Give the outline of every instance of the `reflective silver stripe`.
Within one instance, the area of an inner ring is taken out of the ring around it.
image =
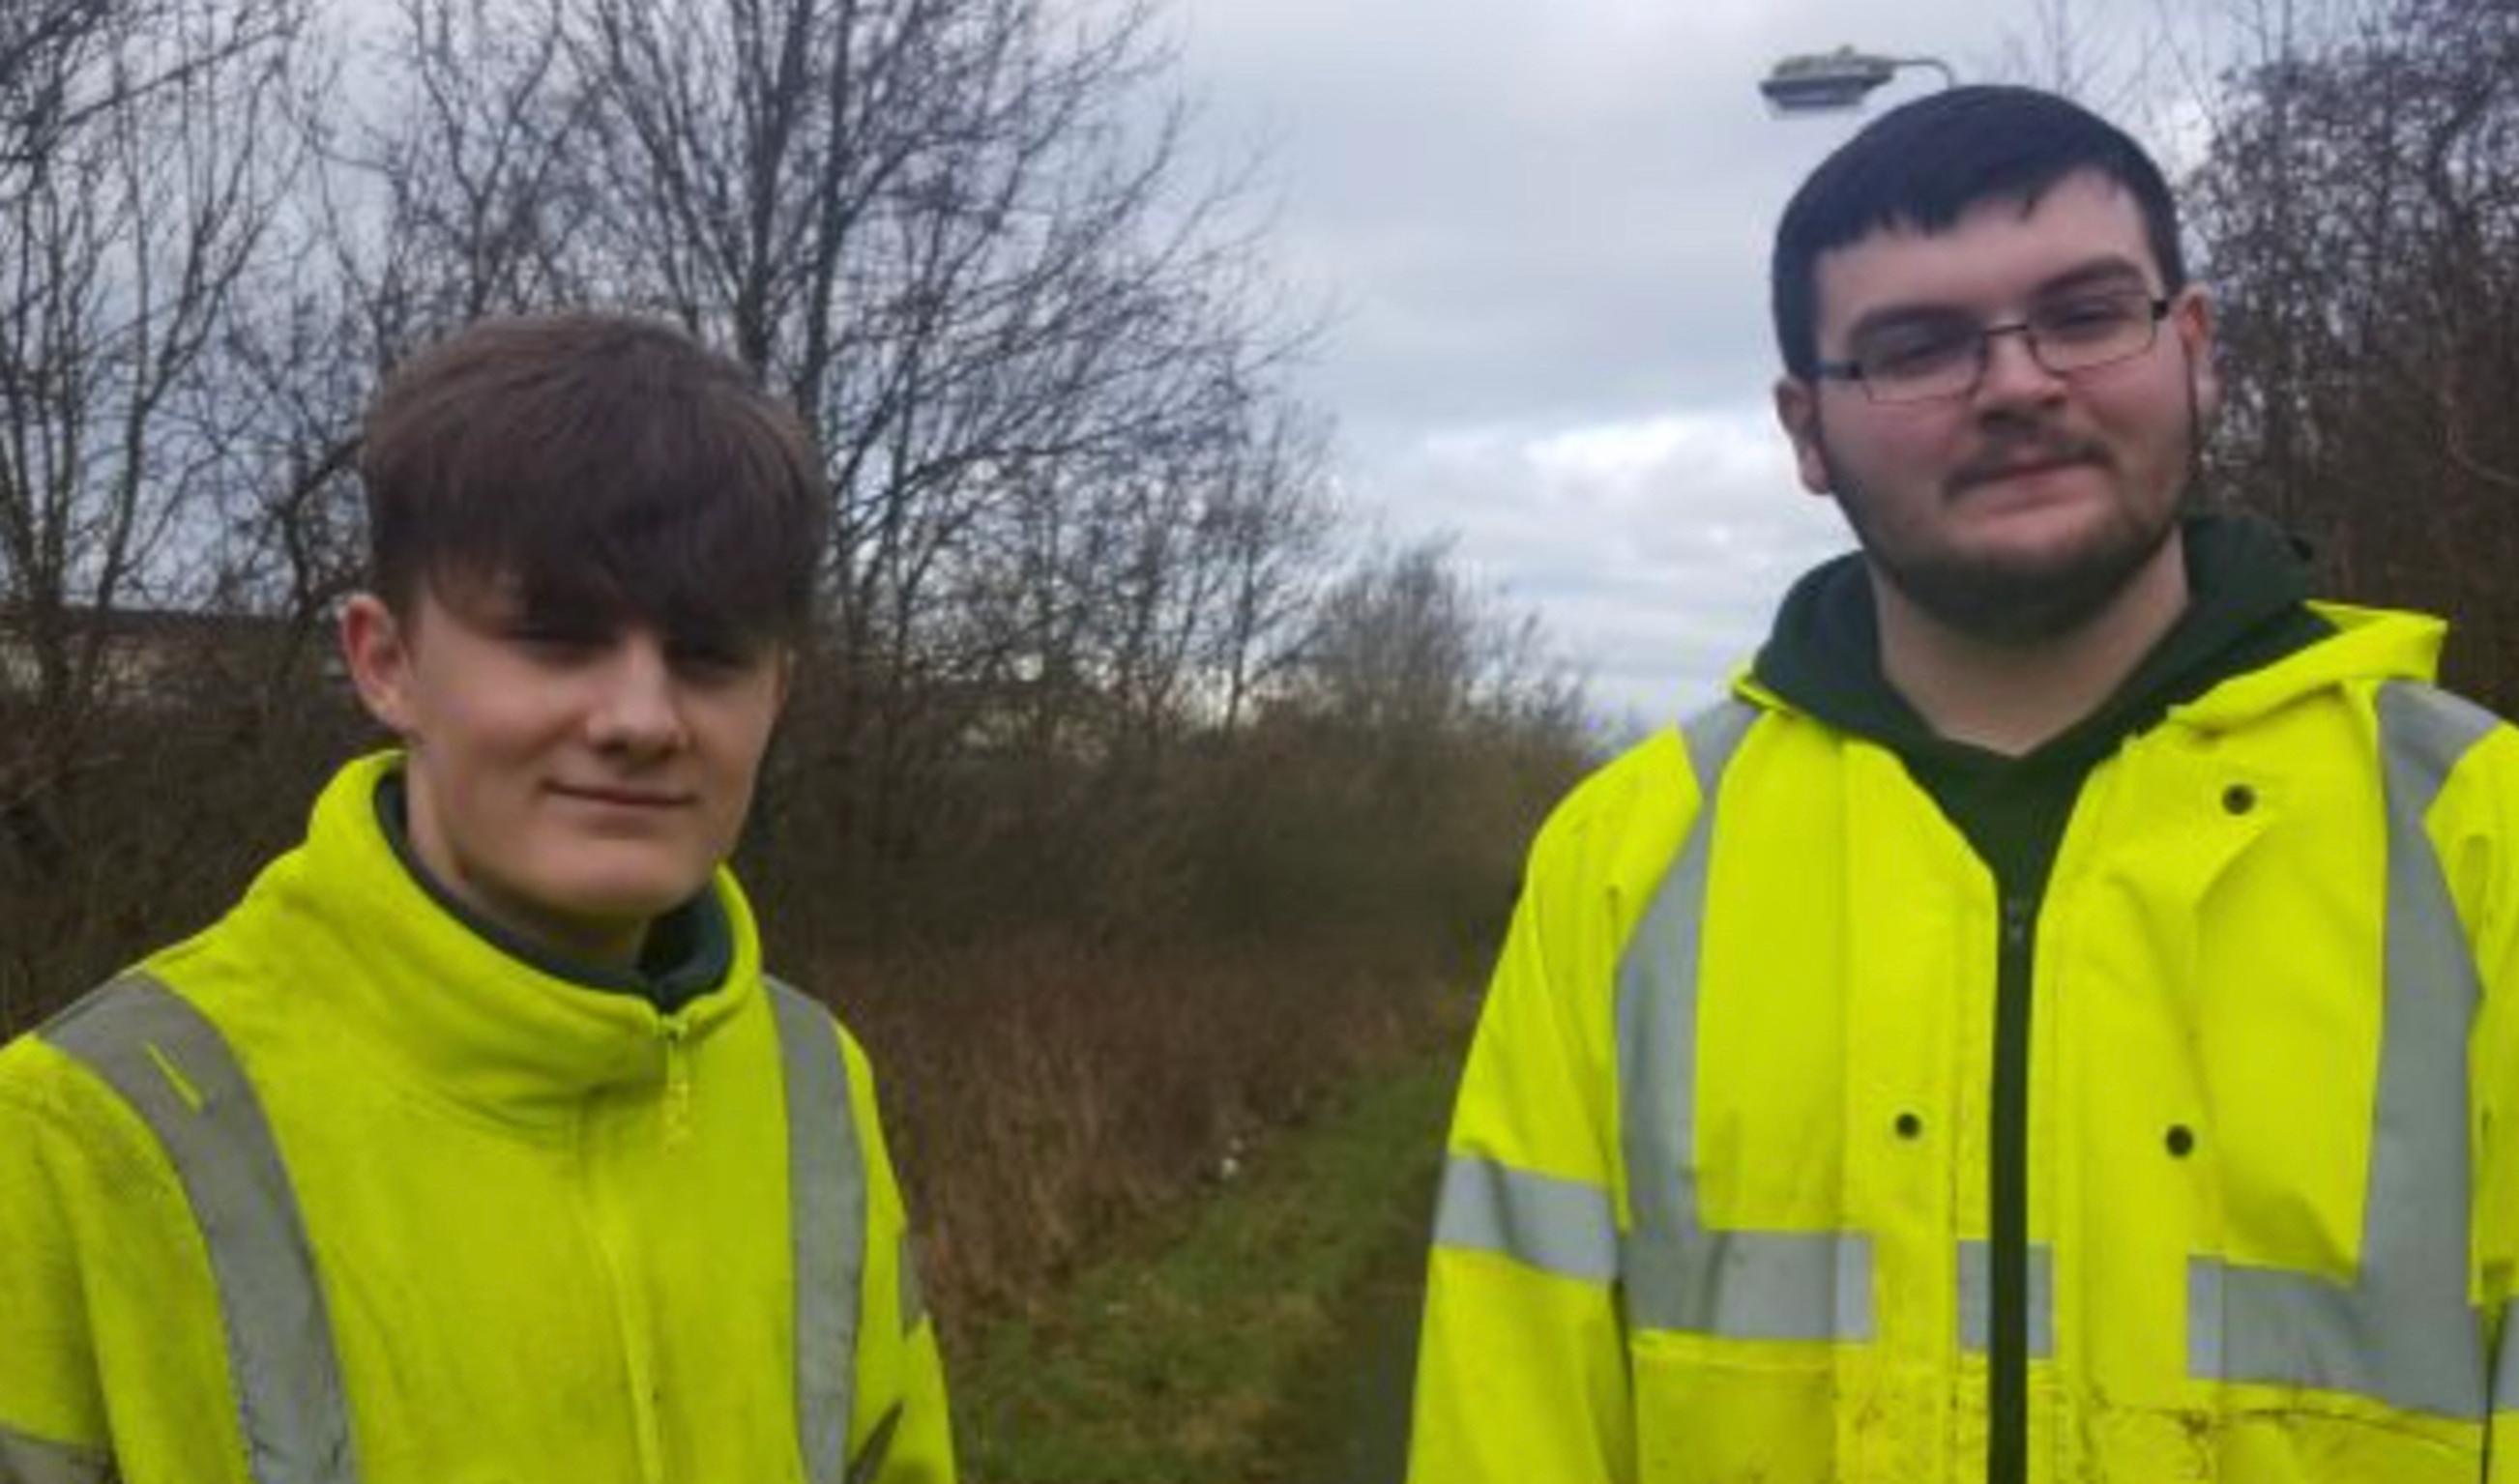
[[[2322,1277],[2193,1258],[2189,1272],[2189,1365],[2194,1375],[2346,1391],[2375,1398],[2400,1409],[2473,1420],[2486,1411],[2484,1321],[2468,1302],[2469,1174],[2466,1040],[2481,990],[2468,945],[2424,821],[2452,768],[2497,722],[2489,713],[2430,687],[2391,682],[2376,698],[2389,832],[2382,1028],[2358,1278],[2350,1287]]]
[[[1623,1255],[1631,1323],[1638,1328],[1682,1331],[1731,1338],[1861,1341],[1872,1338],[1872,1265],[1870,1238],[1862,1233],[1739,1232],[1701,1229],[1657,1242],[1633,1233]]]
[[[1444,1168],[1437,1206],[1434,1243],[1438,1246],[1497,1253],[1551,1275],[1605,1285],[1618,1277],[1618,1242],[1611,1194],[1606,1188],[1517,1168],[1479,1156],[1452,1156]]]
[[[256,1097],[219,1030],[200,1012],[152,979],[134,974],[110,983],[70,1007],[38,1032],[42,1039],[89,1068],[131,1107],[159,1142],[183,1187],[205,1245],[218,1292],[250,1476],[259,1484],[346,1484],[357,1477],[349,1418],[324,1298],[288,1176]]]
[[[897,1271],[899,1283],[898,1305],[901,1332],[906,1336],[928,1318],[911,1238],[906,1229],[897,1244]]]
[[[768,984],[781,1044],[788,1144],[796,1323],[796,1411],[808,1484],[838,1484],[844,1478],[863,1261],[867,1197],[862,1154],[851,1103],[848,1070],[834,1024],[819,1003],[773,980]]]
[[[0,1427],[0,1484],[107,1484],[114,1475],[113,1460],[105,1453],[45,1440]]]
[[[1990,1263],[1991,1247],[1987,1242],[1971,1240],[1960,1243],[1957,1249],[1957,1301],[1960,1340],[1965,1349],[1978,1353],[1989,1350],[1991,1304]],[[2054,1354],[2052,1250],[2047,1244],[2033,1243],[2027,1246],[2026,1288],[2029,1356],[2048,1359]]]
[[[2188,1372],[2190,1378],[2217,1378],[2226,1375],[2223,1339],[2223,1278],[2226,1266],[2217,1258],[2189,1258],[2188,1278]]]
[[[2495,1410],[2502,1412],[2519,1411],[2519,1299],[2505,1304],[2501,1318],[2500,1334],[2496,1370]]]
[[[1621,1276],[1630,1326],[1749,1338],[1867,1340],[1873,1333],[1872,1248],[1860,1233],[1707,1231],[1701,1222],[1695,1176],[1693,1130],[1699,963],[1717,800],[1725,768],[1759,714],[1749,703],[1730,699],[1692,720],[1683,730],[1701,802],[1682,850],[1657,891],[1618,966],[1616,1029],[1622,1146],[1632,1224],[1621,1248]]]

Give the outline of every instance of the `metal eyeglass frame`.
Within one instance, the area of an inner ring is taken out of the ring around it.
[[[2147,311],[2142,342],[2100,358],[2059,367],[2052,362],[2039,337],[2035,317],[1977,327],[1972,365],[1966,382],[1953,387],[1904,395],[1884,396],[1858,360],[1819,361],[1814,368],[1819,378],[1853,382],[1862,388],[1867,399],[1877,404],[1895,406],[1966,398],[1981,386],[1990,362],[1994,336],[2018,333],[2034,362],[2050,374],[2068,379],[2076,374],[2137,359],[2157,344],[2159,327],[2176,302],[2175,297],[2149,296],[2143,300]]]

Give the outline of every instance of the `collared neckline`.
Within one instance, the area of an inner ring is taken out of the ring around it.
[[[552,977],[595,988],[639,995],[668,1012],[722,983],[731,960],[732,944],[726,914],[712,884],[651,923],[636,964],[623,968],[576,958],[536,942],[478,912],[463,900],[420,861],[408,834],[408,789],[404,773],[397,767],[380,777],[373,795],[377,823],[400,864],[440,907],[499,948]]]
[[[512,1123],[549,1124],[571,1120],[588,1097],[608,1088],[661,1082],[670,1051],[681,1052],[730,1021],[761,995],[757,932],[747,903],[730,873],[721,868],[707,889],[726,924],[725,970],[714,986],[668,1012],[642,995],[597,982],[487,935],[406,867],[377,812],[376,791],[401,765],[400,754],[387,751],[357,760],[340,770],[318,798],[304,843],[267,868],[231,919],[231,928],[312,981],[288,990],[321,995],[357,1038],[411,1069],[423,1087]]]

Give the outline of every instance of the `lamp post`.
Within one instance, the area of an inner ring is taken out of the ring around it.
[[[1868,95],[1890,80],[1901,68],[1928,68],[1940,72],[1943,87],[1956,86],[1957,76],[1949,65],[1936,57],[1894,57],[1859,52],[1849,45],[1833,52],[1797,55],[1780,60],[1758,86],[1772,110],[1779,114],[1798,114],[1848,109],[1859,107]]]

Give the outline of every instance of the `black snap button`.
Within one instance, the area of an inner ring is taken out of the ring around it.
[[[2167,1130],[2165,1142],[2168,1152],[2175,1157],[2185,1157],[2190,1154],[2194,1146],[2194,1135],[2190,1129],[2182,1124],[2172,1126]]]
[[[1902,1112],[1896,1117],[1894,1126],[1899,1137],[1912,1140],[1920,1136],[1922,1126],[1922,1118],[1914,1112]]]
[[[2245,814],[2253,808],[2258,798],[2250,786],[2243,784],[2233,784],[2227,788],[2222,797],[2223,806],[2228,812],[2234,815]]]

